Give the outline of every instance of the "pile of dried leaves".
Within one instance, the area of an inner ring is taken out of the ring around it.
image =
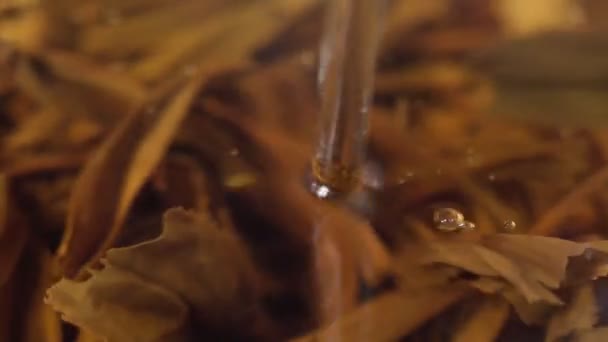
[[[602,341],[608,338],[606,307],[608,244],[604,239],[608,197],[602,188],[608,180],[605,84],[608,42],[601,33],[604,20],[601,0],[399,0],[391,1],[377,74],[365,189],[342,204],[315,199],[305,188],[318,108],[315,74],[322,8],[316,0],[7,0],[0,5],[0,341],[173,341],[212,340],[275,341],[428,341]],[[477,230],[445,233],[433,227],[433,209],[458,208]],[[570,33],[542,33],[563,28]]]

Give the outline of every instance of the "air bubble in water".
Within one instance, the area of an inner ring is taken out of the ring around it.
[[[517,226],[515,221],[511,220],[507,220],[503,222],[503,229],[507,231],[511,231],[515,230]]]
[[[474,230],[476,227],[477,226],[473,223],[469,221],[465,221],[457,227],[462,230]]]
[[[434,211],[433,220],[435,224],[437,229],[444,231],[455,231],[460,229],[462,224],[465,223],[464,216],[462,213],[455,209],[451,208],[440,208]]]
[[[240,152],[238,148],[233,148],[229,151],[229,155],[234,157],[239,156]]]

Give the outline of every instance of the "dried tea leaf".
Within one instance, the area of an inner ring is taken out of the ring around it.
[[[99,339],[99,338],[94,335],[82,329],[80,331],[77,339],[76,342],[104,342]]]
[[[110,249],[104,262],[105,266],[102,270],[92,272],[92,277],[82,282],[63,279],[49,290],[48,302],[65,315],[67,320],[100,336],[105,336],[111,341],[187,341],[192,332],[187,324],[191,322],[198,329],[227,329],[247,322],[248,329],[255,330],[257,278],[249,257],[237,237],[228,229],[220,229],[205,215],[192,213],[179,209],[172,209],[165,214],[163,233],[158,238],[129,247]],[[248,334],[247,330],[236,331],[224,330],[225,334]]]
[[[196,77],[184,86],[175,87],[152,102],[130,114],[108,138],[87,164],[78,179],[71,197],[68,214],[66,231],[58,253],[62,259],[64,273],[70,277],[76,276],[82,266],[89,262],[94,261],[111,245],[122,225],[132,201],[164,154],[188,112],[189,106],[201,83],[202,77]]]
[[[589,127],[605,126],[607,122],[608,103],[605,99],[606,83],[608,79],[608,36],[603,32],[561,32],[544,34],[521,40],[508,41],[482,54],[478,61],[481,69],[491,75],[497,85],[493,110],[497,114],[523,120],[534,121],[547,124],[558,124]]]
[[[548,324],[545,340],[546,342],[557,341],[575,334],[593,329],[598,320],[598,304],[592,285],[586,285],[576,291],[571,302],[552,317]]]
[[[245,64],[253,60],[253,54],[257,48],[289,24],[290,20],[294,19],[314,6],[317,0],[297,0],[293,1],[272,0],[268,1],[244,2],[238,10],[228,10],[211,17],[187,33],[177,32],[168,39],[166,44],[161,44],[156,51],[152,51],[150,57],[143,60],[134,67],[132,71],[137,78],[149,81],[156,81],[176,66],[192,64],[205,67],[211,65],[226,64],[230,61],[235,65]]]
[[[407,335],[428,320],[437,315],[466,295],[467,291],[458,285],[449,287],[429,288],[418,291],[409,291],[405,289],[395,292],[382,295],[360,306],[352,312],[345,315],[331,325],[313,332],[305,336],[290,340],[296,342],[332,341],[395,341]]]
[[[540,301],[544,301],[550,304],[558,305],[562,303],[559,298],[543,286],[538,279],[528,279],[522,268],[515,265],[514,260],[510,260],[505,256],[486,248],[474,247],[478,255],[500,274],[500,276],[512,284],[529,302],[534,303]]]
[[[226,11],[239,11],[241,1],[230,0],[226,1],[209,1],[187,0],[185,1],[174,1],[155,8],[144,8],[137,6],[138,11],[131,15],[127,12],[128,8],[120,8],[126,6],[119,4],[113,6],[104,1],[104,5],[108,6],[119,19],[114,25],[87,25],[81,35],[79,41],[80,47],[85,53],[123,59],[132,55],[161,46],[166,46],[165,40],[174,33],[181,32],[187,34],[188,29],[192,29],[194,23],[211,20]],[[126,4],[132,1],[125,1]]]
[[[582,333],[577,335],[574,340],[576,342],[602,342],[607,340],[608,338],[608,328],[602,327],[604,328],[599,328],[588,331]]]
[[[17,282],[11,279],[6,283],[0,286],[0,340],[5,341],[10,341],[14,332],[15,328],[13,324],[11,324],[14,316],[14,310],[16,303],[16,289]]]
[[[23,341],[28,342],[61,342],[63,334],[59,315],[50,307],[44,303],[44,299],[46,291],[53,281],[54,271],[54,259],[51,254],[42,247],[36,244],[32,244],[34,248],[30,248],[30,253],[25,257],[38,259],[34,269],[37,273],[33,291],[27,305],[25,317],[26,321],[23,331]],[[34,271],[30,267],[28,271]]]
[[[155,240],[128,247],[109,250],[107,254],[108,263],[143,277],[180,295],[193,308],[194,314],[213,321],[221,325],[233,320],[238,320],[241,314],[250,310],[257,288],[256,283],[257,279],[247,253],[234,233],[227,226],[220,230],[211,219],[202,215],[198,215],[179,209],[172,209],[165,214],[163,234]],[[170,254],[175,258],[167,258]]]
[[[57,310],[61,312],[64,319],[69,322],[94,333],[110,342],[129,341],[188,341],[182,336],[176,335],[186,323],[188,308],[179,296],[132,273],[107,264],[104,270],[93,274],[91,278],[84,282],[80,283],[64,279],[49,289],[47,301]]]
[[[29,228],[24,221],[19,211],[11,202],[9,187],[9,181],[5,175],[0,175],[0,286],[6,284],[9,280],[22,255],[23,250],[30,234]]]
[[[453,342],[486,341],[495,341],[499,334],[510,312],[509,306],[507,302],[498,298],[487,298],[482,303],[477,310],[455,333],[452,339]]]
[[[48,38],[48,33],[49,21],[46,13],[39,8],[33,8],[22,12],[18,15],[0,20],[0,41],[6,42],[16,47],[17,49],[29,52],[38,52],[43,48]]]
[[[563,303],[552,291],[565,286],[575,267],[579,278],[579,282],[587,282],[595,278],[598,270],[606,266],[607,258],[591,257],[601,252],[600,248],[584,243],[578,243],[552,238],[510,234],[495,234],[479,237],[477,241],[465,238],[432,241],[427,247],[427,251],[420,254],[417,262],[424,267],[438,265],[449,265],[481,277],[469,282],[471,286],[476,287],[484,292],[501,294],[515,306],[516,310],[526,322],[541,321],[551,306],[558,306]],[[402,273],[404,277],[408,273]]]
[[[8,216],[10,211],[9,206],[10,197],[9,190],[9,186],[7,177],[3,174],[0,174],[0,239],[2,239],[4,234],[7,230]]]
[[[533,2],[525,0],[498,0],[496,4],[496,9],[502,25],[509,35],[525,35],[545,31],[549,31],[572,28],[580,24],[583,19],[583,15],[580,3],[572,0],[537,0]]]
[[[106,91],[115,96],[121,97],[133,104],[137,104],[141,102],[145,99],[145,89],[139,82],[117,71],[115,71],[107,67],[103,67],[96,64],[80,55],[59,51],[50,50],[45,52],[42,56],[43,60],[55,74],[63,79],[82,84],[90,85],[101,91]]]
[[[484,238],[484,245],[507,256],[512,260],[514,260],[521,266],[525,268],[524,272],[534,274],[541,283],[546,287],[554,289],[558,288],[565,278],[568,263],[570,257],[583,254],[586,246],[571,241],[555,238],[513,234],[502,234],[500,235],[489,235]],[[544,246],[540,249],[538,246]]]

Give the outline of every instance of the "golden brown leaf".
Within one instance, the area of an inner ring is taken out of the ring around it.
[[[9,185],[9,181],[6,176],[0,174],[0,286],[4,285],[10,278],[22,255],[22,252],[30,234],[29,228],[24,221],[20,213],[11,202],[14,200],[10,197]]]
[[[491,297],[484,300],[474,314],[456,331],[452,340],[454,342],[466,342],[470,341],[481,342],[488,342],[495,341],[499,334],[509,314],[510,310],[508,303],[500,298],[493,298]]]
[[[574,341],[579,342],[601,342],[605,341],[608,337],[608,328],[602,327],[604,328],[599,328],[584,332],[575,337]]]
[[[598,320],[599,309],[597,299],[594,292],[593,286],[587,285],[576,290],[571,302],[561,310],[554,314],[548,324],[545,340],[547,342],[558,341],[571,335],[587,331],[592,330]]]
[[[467,293],[462,287],[456,286],[451,287],[429,288],[416,292],[411,292],[406,289],[396,292],[382,295],[360,306],[354,311],[345,315],[330,326],[291,341],[296,342],[331,341],[335,340],[348,341],[394,341],[404,336],[460,299]]]
[[[467,281],[470,285],[486,293],[503,295],[515,308],[525,322],[542,322],[550,311],[563,304],[562,299],[553,291],[567,286],[572,273],[578,274],[578,283],[588,282],[596,278],[598,270],[605,268],[607,260],[599,248],[587,243],[579,243],[553,238],[508,234],[496,234],[486,236],[468,238],[442,239],[431,241],[423,252],[413,258],[420,258],[412,263],[432,268],[428,272],[438,265],[452,266],[477,276],[475,279]],[[410,268],[402,268],[401,276],[406,278]],[[412,265],[411,260],[405,265]],[[451,278],[459,278],[452,274]],[[413,254],[403,254],[407,257]]]
[[[238,238],[226,227],[219,229],[209,217],[174,208],[165,214],[163,233],[156,239],[128,247],[109,250],[102,270],[92,271],[92,277],[81,283],[64,279],[50,289],[48,301],[71,322],[111,341],[186,341],[192,332],[187,324],[192,323],[200,329],[227,329],[237,322],[249,324],[249,329],[254,330],[256,323],[252,318],[256,318],[257,278],[248,255]],[[245,331],[233,332],[246,335]],[[223,332],[230,334],[230,329]]]
[[[28,342],[62,342],[62,332],[60,316],[49,306],[45,304],[43,300],[47,289],[52,283],[55,270],[53,256],[40,245],[28,257],[38,258],[37,263],[37,277],[33,292],[30,298],[26,312],[26,322],[23,333],[23,341]]]
[[[111,245],[122,225],[132,201],[164,154],[188,112],[189,106],[201,83],[201,76],[191,79],[185,86],[175,87],[168,92],[129,115],[107,139],[87,164],[79,177],[72,195],[68,214],[66,232],[58,253],[62,259],[65,274],[71,277],[76,276],[82,266],[99,258],[104,251]]]

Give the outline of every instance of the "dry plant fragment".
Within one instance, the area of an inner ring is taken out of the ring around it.
[[[112,243],[122,225],[132,201],[139,190],[163,156],[186,115],[192,101],[203,79],[199,76],[191,80],[184,86],[173,87],[170,91],[127,116],[120,125],[91,158],[80,175],[71,198],[66,231],[59,251],[65,274],[71,277],[76,276],[83,265],[94,262]]]
[[[460,299],[466,294],[467,290],[459,286],[452,286],[448,287],[428,288],[417,292],[404,289],[398,292],[382,295],[367,303],[362,304],[355,310],[347,314],[329,326],[292,340],[294,342],[317,342],[337,340],[350,341],[394,341],[408,334],[427,320],[435,316]]]
[[[258,280],[248,255],[238,238],[226,227],[219,228],[209,217],[174,208],[165,214],[163,233],[156,239],[128,247],[108,250],[103,269],[92,272],[92,277],[80,283],[65,278],[48,290],[48,302],[64,315],[66,319],[110,341],[189,341],[196,329],[216,331],[229,335],[233,333],[246,335],[256,330],[257,318]],[[248,329],[230,333],[230,327],[249,325]]]
[[[545,341],[550,342],[566,338],[573,334],[577,335],[592,330],[598,320],[598,313],[599,309],[593,286],[587,285],[576,290],[574,294],[572,302],[556,313],[551,319],[548,324]]]

